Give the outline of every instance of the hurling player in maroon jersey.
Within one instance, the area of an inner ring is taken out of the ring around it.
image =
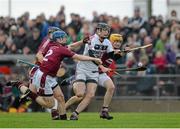
[[[51,47],[56,45],[54,41],[52,39],[52,33],[56,31],[58,31],[62,30],[57,27],[50,27],[48,30],[48,34],[44,39],[41,44],[36,55],[36,60],[35,64],[38,65],[40,65],[42,62],[44,57],[50,48]],[[85,36],[84,39],[81,40],[77,42],[73,43],[69,45],[68,44],[68,49],[73,50],[77,47],[78,47],[86,43],[88,43],[89,39],[89,36]],[[55,107],[57,106],[53,107],[51,111],[51,115],[53,120],[58,118],[59,117],[58,112],[55,108],[57,108]],[[33,67],[30,71],[29,73],[31,80],[30,82],[32,82],[32,78],[34,74],[38,67]],[[59,68],[59,69],[56,76],[59,77],[61,77],[64,71],[65,71],[64,68]],[[31,91],[36,92],[36,90],[33,85],[29,84],[29,87]]]
[[[68,119],[67,118],[66,114],[64,96],[55,78],[58,70],[60,66],[62,60],[66,57],[72,58],[77,60],[86,61],[94,61],[100,64],[102,63],[100,59],[81,55],[76,54],[68,49],[68,48],[64,46],[66,42],[67,38],[67,34],[63,31],[56,31],[54,32],[53,33],[52,40],[55,41],[55,45],[50,48],[47,53],[44,57],[42,62],[39,67],[35,72],[32,79],[32,86],[33,84],[37,92],[33,92],[28,88],[21,82],[16,81],[14,82],[10,82],[9,85],[15,86],[19,88],[19,89],[23,94],[22,98],[27,96],[34,100],[42,106],[46,108],[52,108],[54,105],[54,97],[58,102],[58,107],[59,115],[60,113],[59,119],[64,120]]]

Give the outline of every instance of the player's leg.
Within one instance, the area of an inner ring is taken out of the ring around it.
[[[53,90],[53,92],[54,96],[58,103],[58,108],[57,106],[58,112],[60,116],[59,116],[61,120],[67,120],[66,110],[65,107],[65,103],[64,96],[62,92],[62,90],[61,90],[59,85],[57,85]]]
[[[74,111],[70,118],[72,120],[78,120],[78,116],[80,112],[81,112],[88,106],[92,99],[93,98],[94,98],[97,86],[97,83],[93,81],[95,81],[94,79],[92,82],[88,82],[87,84],[87,88],[86,95],[85,96],[76,109],[75,112]]]
[[[103,73],[99,75],[99,80],[98,82],[99,86],[104,86],[102,87],[106,88],[106,92],[104,98],[103,104],[100,114],[100,118],[104,118],[109,120],[112,119],[113,119],[113,117],[109,115],[108,110],[108,108],[112,99],[113,94],[115,89],[115,87],[111,79],[106,73]]]
[[[36,87],[32,84],[30,82],[29,87],[29,88],[32,92],[37,93],[37,91]]]
[[[50,109],[54,107],[55,103],[54,97],[52,96],[39,96],[42,97],[46,104],[44,105],[45,106],[41,105],[46,108],[50,108]]]
[[[41,80],[38,79],[34,79],[33,82],[35,82],[40,85],[37,85],[37,88],[39,92],[40,93],[44,96],[52,96],[52,100],[54,103],[53,107],[51,107],[52,109],[55,105],[55,101],[56,99],[58,104],[57,109],[58,110],[54,109],[51,111],[51,115],[53,120],[58,120],[60,118],[59,115],[59,113],[61,117],[62,113],[65,118],[63,119],[67,119],[66,115],[65,106],[64,96],[60,88],[60,87],[57,82],[55,77],[50,77],[52,76],[46,75],[43,79],[43,73],[42,75],[40,70],[40,75],[42,76]]]
[[[106,87],[106,92],[104,98],[103,107],[108,107],[112,99],[112,97],[114,93],[115,87],[111,79],[109,79],[104,82],[105,89]]]
[[[36,101],[37,103],[46,108],[52,108],[54,105],[46,103],[46,102],[42,96],[38,96],[37,94],[33,92],[25,85],[21,82],[19,81],[12,81],[7,84],[8,85],[13,86],[18,88],[22,94],[23,94],[21,98],[28,97],[32,98],[31,99]]]
[[[108,110],[108,108],[112,99],[113,94],[115,89],[115,87],[111,79],[109,79],[105,81],[104,84],[104,85],[106,89],[106,93],[105,93],[103,105],[101,110],[100,117],[102,118],[109,119],[107,120],[113,119],[113,117],[109,115]]]
[[[56,106],[55,102],[56,103],[55,101],[58,101],[56,100],[51,96],[50,98],[48,97],[43,97],[44,99],[45,102],[46,100],[46,106],[44,107],[48,107],[48,108],[52,106],[50,105],[54,105],[51,111],[52,117],[54,119],[59,119],[59,114],[57,110],[57,108],[55,108]],[[29,88],[32,92],[37,93],[37,90],[35,86],[30,83],[29,86]]]
[[[57,110],[58,104],[57,100],[54,98],[55,104],[53,108],[48,111],[51,111],[51,114],[52,120],[59,120],[59,111]]]
[[[75,95],[70,98],[66,103],[65,105],[66,109],[72,105],[76,103],[81,101],[83,99],[86,88],[85,83],[84,81],[77,81],[73,83],[73,90],[75,94]]]
[[[84,95],[86,87],[85,84],[87,76],[86,75],[86,71],[83,70],[77,67],[76,72],[75,81],[73,85],[74,86],[73,89],[75,93],[75,96],[71,97],[66,103],[66,108],[67,108],[71,105],[77,102],[81,101]]]

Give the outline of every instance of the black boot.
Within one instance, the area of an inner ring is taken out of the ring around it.
[[[113,116],[110,116],[108,111],[108,107],[105,111],[105,108],[103,108],[100,113],[100,118],[106,119],[109,120],[113,119]]]
[[[75,112],[74,111],[70,117],[70,120],[78,120],[78,114]]]

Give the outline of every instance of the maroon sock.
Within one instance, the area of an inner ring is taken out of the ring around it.
[[[52,109],[51,112],[51,116],[53,120],[60,118],[59,117],[59,115],[58,110],[54,109]]]

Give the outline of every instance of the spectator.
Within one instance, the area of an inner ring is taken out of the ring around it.
[[[163,29],[163,23],[164,25],[163,20],[159,19],[158,19],[156,23],[156,26],[160,28],[162,31]]]
[[[13,43],[11,39],[10,38],[6,40],[5,47],[6,48],[5,51],[6,54],[12,54],[13,52],[12,51],[12,47]]]
[[[156,51],[161,51],[163,53],[167,52],[166,51],[165,47],[168,42],[168,39],[167,34],[164,30],[163,32],[162,30],[160,38],[157,42],[155,46],[155,51],[158,52]]]
[[[144,45],[147,45],[152,44],[152,40],[150,36],[146,36],[144,39]],[[149,47],[144,50],[146,50],[146,54],[149,54],[147,55],[152,54],[152,51],[153,47]]]
[[[67,28],[68,35],[67,42],[68,45],[73,42],[76,42],[78,39],[77,35],[74,28],[70,26]]]
[[[65,16],[65,8],[66,7],[62,6],[61,5],[60,10],[57,15],[58,21],[58,22],[62,23],[60,22],[65,21],[66,17]]]
[[[111,29],[112,33],[119,33],[121,27],[120,26],[120,19],[118,17],[114,17],[113,19],[112,17],[112,23],[111,27],[112,31]]]
[[[139,33],[139,37],[140,39],[139,40],[141,41],[139,41],[141,45],[144,45],[144,39],[147,35],[147,32],[145,28],[142,28]]]
[[[166,48],[166,55],[167,63],[171,64],[175,64],[176,60],[176,54],[172,49],[170,45],[167,45]]]
[[[6,49],[5,43],[6,41],[6,35],[4,34],[5,33],[1,31],[0,34],[0,54],[4,54]]]
[[[50,16],[48,22],[48,26],[53,26],[58,27],[58,23],[55,18],[54,16]]]
[[[17,35],[18,31],[17,27],[14,25],[12,26],[11,27],[9,32],[9,36],[10,40],[14,40]]]
[[[144,24],[144,20],[140,15],[140,8],[136,7],[138,8],[135,8],[134,12],[134,16],[131,20],[130,18],[129,25],[129,26],[132,30],[134,32],[138,33],[140,29]]]
[[[179,20],[177,16],[177,14],[176,10],[172,10],[171,13],[171,14],[168,20],[167,19],[167,24],[176,24]]]
[[[155,69],[150,65],[149,64],[149,60],[147,55],[144,55],[140,57],[140,60],[138,64],[140,63],[143,65],[141,66],[146,66],[147,68],[147,70],[145,71],[140,71],[136,74],[139,76],[140,76],[142,77],[138,79],[137,92],[138,90],[139,94],[146,95],[152,95],[153,93],[153,87],[156,83],[156,79],[154,77],[148,76],[148,77],[145,75],[150,75],[155,73]],[[150,80],[152,81],[149,81]],[[147,83],[148,82],[150,83]]]
[[[24,48],[27,41],[27,39],[26,32],[24,27],[20,27],[18,31],[18,34],[16,38],[15,36],[13,43],[14,43],[13,46],[14,47],[13,50],[14,48],[17,52],[18,53],[22,54],[23,53],[22,50]]]
[[[31,36],[32,35],[32,31],[35,25],[35,21],[33,20],[29,20],[25,23],[27,23],[27,37]]]
[[[59,26],[61,30],[62,29],[63,31],[67,31],[67,27],[65,21],[63,21],[65,20],[61,21]]]
[[[152,33],[150,35],[152,40],[153,46],[154,48],[156,46],[156,42],[157,42],[160,36],[160,28],[156,26],[154,27],[153,28]]]
[[[128,52],[127,57],[125,65],[129,68],[132,68],[136,63],[135,57],[134,57],[133,53],[129,53]]]
[[[71,16],[71,21],[69,25],[68,26],[68,27],[72,27],[75,31],[76,34],[79,32],[82,26],[81,20],[79,15],[77,14],[72,13]]]
[[[153,61],[154,66],[155,65],[158,72],[158,73],[162,73],[166,70],[165,69],[167,63],[166,58],[163,54],[162,51],[157,51],[155,57]]]
[[[170,44],[174,51],[175,52],[177,53],[180,52],[179,49],[180,51],[179,47],[180,49],[179,43],[180,45],[180,25],[174,24],[176,25],[172,25],[171,30],[170,40]]]
[[[35,28],[34,28],[32,33],[32,37],[31,35],[27,40],[27,42],[24,48],[23,49],[23,53],[25,54],[34,53],[35,54],[36,53],[38,48],[41,43],[40,33],[39,29]]]
[[[99,21],[98,13],[95,11],[93,11],[92,16],[93,14],[93,18],[92,22],[94,22],[98,23]]]
[[[151,16],[145,26],[146,30],[148,31],[148,35],[150,35],[151,34],[153,29],[156,25],[156,17],[155,16]]]
[[[91,33],[92,35],[92,30],[90,30],[91,28],[90,27],[90,23],[88,22],[84,22],[82,28],[78,34],[77,36],[77,40],[79,41],[83,39],[85,37],[83,36],[88,36],[89,34],[89,37]],[[77,52],[75,53],[82,54],[84,49],[85,45],[77,47],[75,51]]]

